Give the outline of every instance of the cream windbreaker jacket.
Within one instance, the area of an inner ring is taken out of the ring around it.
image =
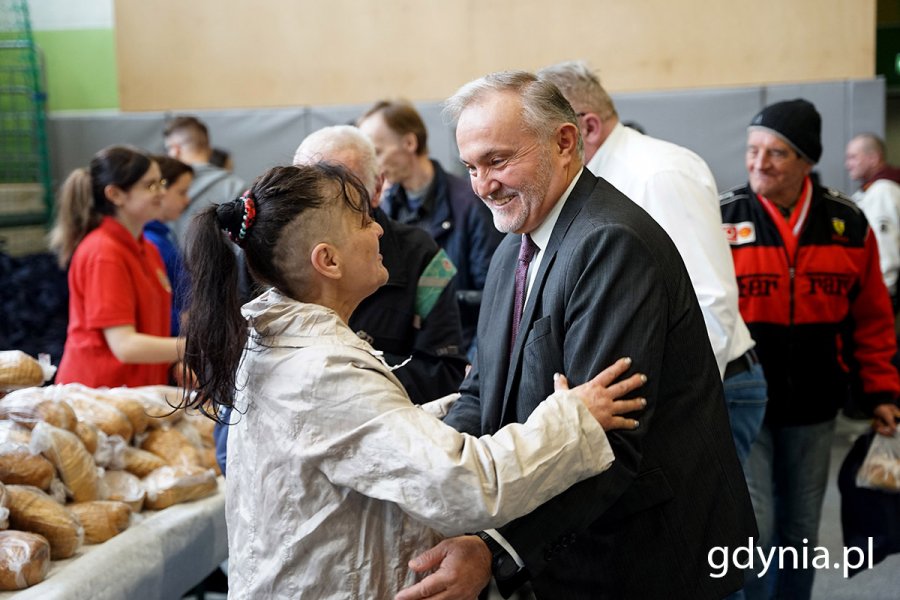
[[[435,408],[414,406],[377,351],[355,335],[333,311],[317,305],[299,303],[270,290],[243,307],[252,335],[238,372],[238,392],[229,435],[226,512],[228,524],[230,599],[280,598],[387,598],[416,580],[406,562],[443,537],[495,527],[527,513],[571,485],[608,468],[614,458],[604,432],[577,397],[561,391],[546,399],[526,423],[507,426],[495,435],[478,438],[457,432],[428,413]]]

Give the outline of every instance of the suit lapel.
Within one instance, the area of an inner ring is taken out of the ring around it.
[[[571,225],[595,186],[597,179],[585,168],[562,209],[556,222],[546,248],[524,309],[517,338],[513,347],[506,378],[502,406],[500,413],[500,425],[509,421],[508,411],[515,410],[514,406],[516,399],[512,396],[519,380],[523,348],[536,316],[536,309],[539,299],[542,295],[547,276],[554,263],[559,249]],[[507,323],[506,341],[509,339],[511,317]],[[513,306],[514,289],[509,295],[509,307]]]
[[[503,388],[507,375],[512,313],[514,302],[514,279],[519,243],[511,244],[503,244],[498,248],[491,265],[499,270],[496,280],[497,284],[496,291],[491,297],[490,305],[481,307],[482,318],[490,318],[487,327],[479,328],[478,353],[479,377],[482,401],[485,402],[484,411],[484,419],[490,426],[485,432],[494,433],[499,427],[501,413],[504,401]]]

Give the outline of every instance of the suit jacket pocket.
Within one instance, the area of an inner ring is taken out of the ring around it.
[[[526,348],[540,338],[550,333],[552,328],[551,325],[551,317],[548,315],[534,322],[533,327],[529,330],[525,345]]]
[[[664,503],[670,500],[675,496],[662,468],[654,468],[637,476],[633,482],[606,515],[604,515],[604,520],[626,517]]]

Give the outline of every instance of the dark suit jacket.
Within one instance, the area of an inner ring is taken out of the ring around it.
[[[573,386],[585,382],[620,357],[632,356],[635,370],[646,374],[649,380],[640,393],[649,400],[637,430],[608,433],[617,459],[607,472],[581,483],[500,531],[525,560],[539,598],[717,599],[742,586],[743,574],[733,567],[725,578],[711,578],[707,557],[711,547],[744,545],[757,534],[748,492],[733,444],[720,379],[696,297],[681,258],[668,236],[645,212],[610,185],[585,169],[559,216],[526,304],[518,337],[508,365],[513,283],[519,236],[509,236],[497,250],[487,279],[478,331],[478,352],[475,364],[446,423],[473,434],[490,434],[508,422],[522,422],[553,389],[552,373],[565,373]]]

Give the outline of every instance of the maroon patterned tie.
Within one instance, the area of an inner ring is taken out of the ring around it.
[[[534,243],[529,234],[523,234],[519,252],[515,274],[515,294],[510,343],[510,355],[514,346],[520,324],[525,302],[528,285],[527,284],[527,275],[529,266],[536,253],[539,251],[539,247]]]

